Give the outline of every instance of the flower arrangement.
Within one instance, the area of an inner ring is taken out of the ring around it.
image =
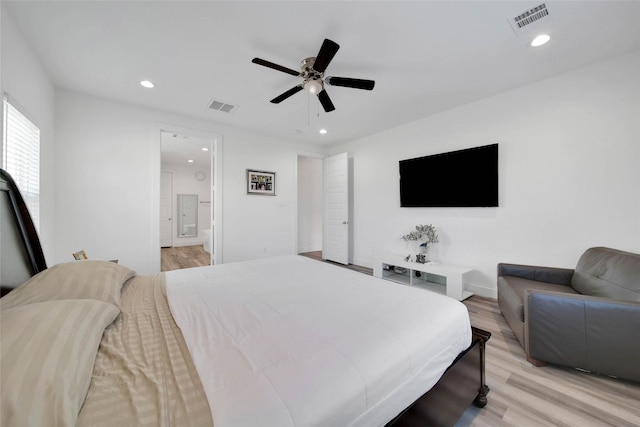
[[[423,242],[419,244],[422,254],[416,254],[416,262],[423,263],[428,262],[426,253],[429,244],[436,243],[439,241],[436,229],[433,225],[429,224],[430,225],[417,225],[414,230],[401,237],[407,244],[412,243],[414,245],[414,250],[417,249],[418,242]],[[404,259],[407,261],[411,261],[411,253]]]
[[[436,229],[433,225],[429,224],[430,225],[416,225],[415,230],[401,237],[407,242],[416,241],[422,241],[422,244],[420,246],[426,247],[429,243],[436,243],[439,241]]]

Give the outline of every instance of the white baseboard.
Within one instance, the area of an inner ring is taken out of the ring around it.
[[[173,247],[177,247],[190,246],[202,245],[206,243],[206,241],[194,240],[190,240],[184,241],[177,242],[174,241]]]
[[[373,263],[369,260],[355,259],[351,261],[352,264],[357,266],[369,268],[373,268]]]
[[[491,288],[486,287],[475,284],[471,284],[467,283],[465,288],[469,291],[474,293],[476,295],[489,298],[497,299],[497,289]]]

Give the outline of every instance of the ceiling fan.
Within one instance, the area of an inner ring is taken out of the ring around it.
[[[300,65],[301,71],[297,71],[265,60],[260,58],[253,58],[253,63],[277,70],[303,79],[303,82],[297,85],[271,100],[270,102],[276,104],[281,102],[304,89],[312,94],[316,94],[321,104],[326,112],[330,112],[336,109],[325,89],[325,85],[337,86],[367,90],[373,90],[376,81],[369,80],[341,77],[324,76],[324,72],[340,47],[338,44],[329,39],[325,39],[316,57],[310,57],[302,60]]]

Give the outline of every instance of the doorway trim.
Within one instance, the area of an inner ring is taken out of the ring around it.
[[[174,229],[173,212],[173,172],[171,171],[161,170],[160,201],[160,247],[163,248],[173,246]],[[168,218],[165,218],[163,214],[163,208],[167,209]],[[163,231],[168,232],[168,236],[163,237]],[[163,187],[163,183],[167,183],[167,187]],[[167,221],[163,226],[162,220]],[[168,194],[164,193],[168,190]],[[166,200],[165,196],[169,196]]]

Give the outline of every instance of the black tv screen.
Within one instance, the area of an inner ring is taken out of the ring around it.
[[[400,183],[400,207],[498,207],[498,144],[484,146],[399,161]]]

